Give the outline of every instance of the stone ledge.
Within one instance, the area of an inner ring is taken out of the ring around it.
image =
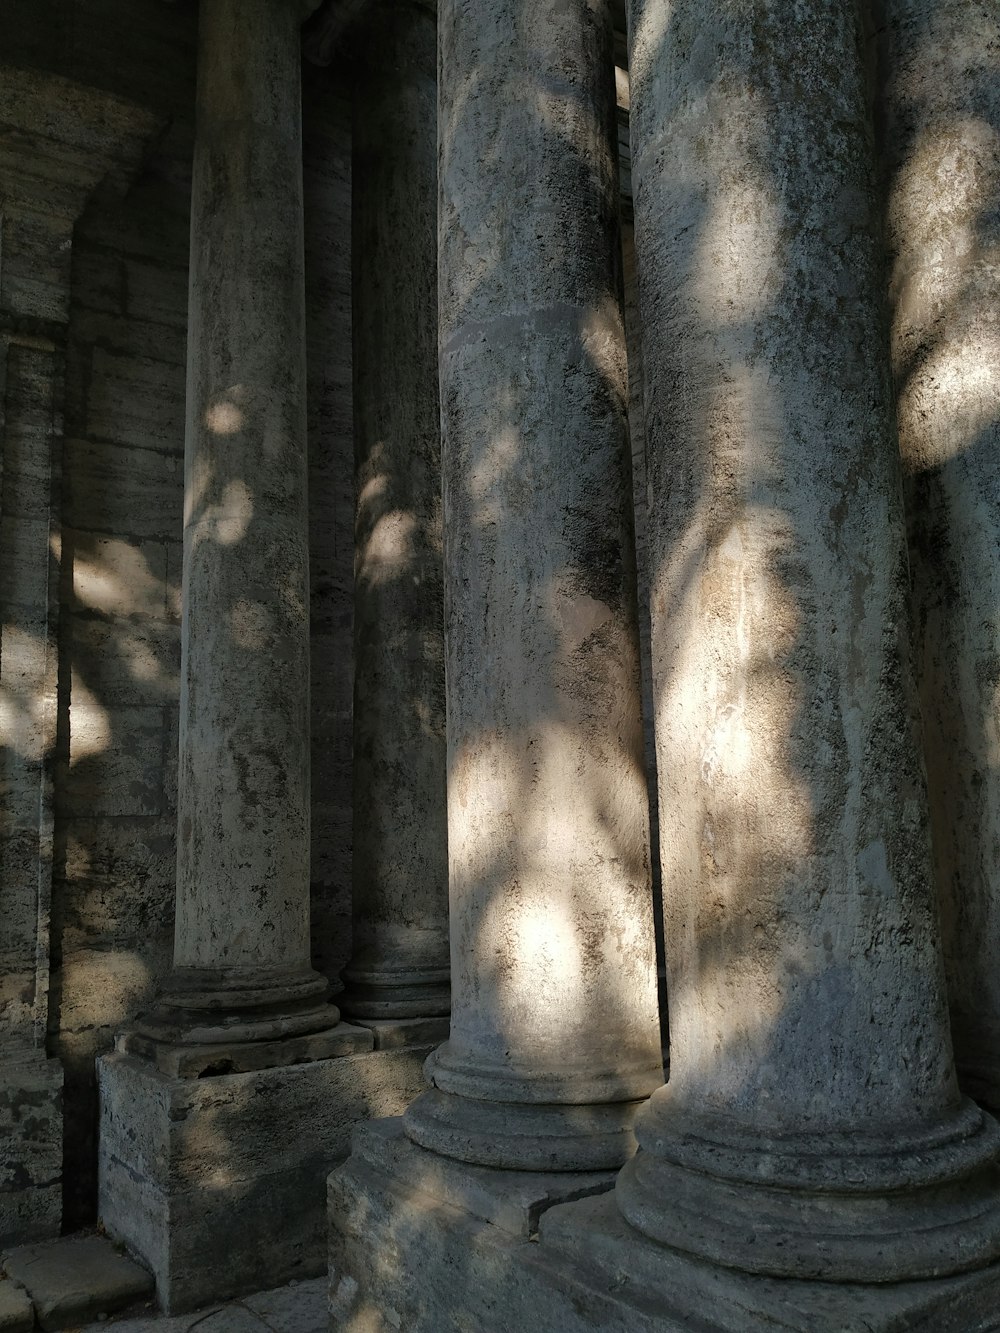
[[[0,1261],[6,1274],[14,1282],[0,1284],[0,1288],[20,1284],[35,1313],[24,1327],[31,1328],[36,1316],[40,1327],[47,1332],[72,1327],[103,1314],[114,1313],[153,1293],[153,1279],[149,1273],[119,1251],[104,1237],[94,1235],[67,1237],[46,1243],[19,1247],[3,1255]],[[0,1328],[8,1327],[0,1321]]]

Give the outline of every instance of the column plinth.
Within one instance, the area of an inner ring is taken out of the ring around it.
[[[449,966],[440,442],[437,348],[437,168],[436,27],[434,10],[421,0],[371,0],[353,35],[354,62],[352,234],[356,517],[355,540],[355,665],[353,781],[353,955],[344,975],[343,1011],[359,1021],[447,1017],[450,1005]]]
[[[408,1109],[404,1123],[412,1141],[445,1155],[497,1167],[572,1171],[618,1166],[634,1148],[631,1127],[636,1108],[661,1078],[641,727],[619,238],[613,38],[610,6],[576,0],[555,10],[510,0],[471,13],[459,0],[439,3],[439,299],[447,646],[448,810],[452,996],[451,1038],[426,1064],[433,1087]]]
[[[707,11],[693,0],[632,0],[630,17],[633,172],[647,423],[653,660],[671,1040],[670,1080],[638,1118],[639,1152],[620,1175],[616,1193],[624,1218],[652,1239],[719,1264],[772,1276],[876,1283],[931,1277],[982,1265],[1000,1254],[1000,1130],[957,1091],[930,863],[927,810],[909,652],[905,539],[890,386],[871,132],[857,10],[814,0],[797,8],[793,35],[784,14],[757,0]]]

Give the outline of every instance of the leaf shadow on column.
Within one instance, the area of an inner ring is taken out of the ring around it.
[[[780,106],[721,58],[696,97],[727,111],[705,119],[697,148],[679,161],[668,139],[658,146],[664,176],[657,206],[669,205],[670,288],[659,290],[642,270],[641,199],[636,202],[642,318],[665,328],[670,364],[645,366],[651,523],[651,594],[672,1068],[684,1074],[675,1096],[755,1123],[835,1130],[878,1111],[895,1120],[898,1082],[920,1088],[922,1071],[940,1072],[948,1058],[924,1014],[906,1048],[875,1048],[864,1038],[871,1024],[898,1027],[897,995],[925,1002],[937,965],[924,855],[923,779],[915,762],[903,551],[892,542],[898,487],[886,376],[874,373],[871,404],[860,395],[855,347],[865,347],[873,365],[887,363],[870,188],[861,181],[855,198],[809,197],[807,181],[838,143],[839,125],[819,127],[815,111],[790,131],[785,107],[811,108],[796,62],[767,66],[783,82]],[[882,564],[870,564],[872,525],[891,534]],[[857,105],[847,133],[861,162],[867,150]],[[908,978],[886,987],[895,942]],[[905,831],[887,828],[885,811],[903,808]],[[767,22],[750,37],[767,57]],[[809,263],[822,251],[831,257],[816,274]],[[875,675],[865,645],[883,654]]]
[[[987,6],[877,0],[873,46],[890,277],[893,355],[914,603],[914,627],[935,859],[956,1054],[971,1091],[997,1105],[1000,1058],[1000,992],[994,957],[1000,937],[1000,646],[1000,564],[997,553],[1000,500],[1000,330],[995,303],[1000,264],[1000,22]]]

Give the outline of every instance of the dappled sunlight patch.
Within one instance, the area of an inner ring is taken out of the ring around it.
[[[243,427],[245,420],[245,413],[241,403],[247,396],[246,388],[238,383],[229,389],[206,409],[204,421],[207,428],[215,435],[226,436],[235,434]]]
[[[77,600],[89,609],[109,615],[147,615],[161,617],[164,610],[164,583],[152,571],[142,550],[123,539],[102,538],[95,542],[92,550],[86,555],[78,547],[73,556],[73,588]]]
[[[113,737],[110,715],[78,676],[74,679],[74,690],[69,712],[70,746],[70,767],[89,757],[103,753],[110,748]]]
[[[23,759],[36,762],[44,758],[48,740],[50,702],[43,688],[41,669],[46,661],[47,647],[45,639],[9,623],[2,626],[2,646],[3,676],[0,682],[0,736],[3,746],[11,749]]]
[[[372,585],[380,585],[407,573],[412,567],[414,561],[417,529],[417,520],[410,511],[395,509],[379,516],[357,554],[357,577]]]

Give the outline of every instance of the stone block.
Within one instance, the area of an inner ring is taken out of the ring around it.
[[[375,1050],[388,1050],[421,1045],[437,1046],[448,1039],[451,1020],[447,1017],[422,1017],[409,1019],[380,1019],[358,1018],[351,1020],[371,1032]]]
[[[172,1077],[136,1057],[116,1052],[97,1061],[101,1108],[99,1210],[104,1226],[154,1271],[159,1301],[169,1314],[190,1310],[204,1303],[261,1289],[264,1274],[271,1285],[317,1275],[324,1268],[326,1217],[324,1183],[329,1170],[348,1154],[353,1127],[374,1115],[397,1114],[423,1089],[422,1066],[428,1047],[347,1056],[251,1072],[191,1079]]]
[[[65,521],[71,526],[121,535],[128,534],[141,539],[180,540],[182,532],[183,502],[183,460],[175,453],[154,449],[140,449],[110,442],[71,438],[65,441],[64,468],[67,479]]]
[[[140,448],[149,448],[182,453],[184,437],[184,373],[181,367],[150,358],[115,354],[95,346],[92,355],[90,390],[87,408],[87,432],[90,436]]]
[[[29,1295],[41,1330],[58,1330],[77,1325],[100,1314],[111,1314],[152,1293],[152,1276],[127,1256],[120,1253],[104,1236],[68,1236],[45,1244],[22,1246],[3,1255],[2,1264],[7,1275],[23,1286]]]
[[[0,1075],[0,1245],[44,1238],[59,1234],[62,1207],[61,1186],[63,1146],[62,1068],[57,1060],[45,1058],[43,1054],[27,1053],[20,1059],[5,1057]]]
[[[0,1333],[25,1333],[34,1328],[35,1321],[33,1305],[26,1291],[17,1282],[0,1280]]]
[[[62,772],[61,813],[71,817],[104,816],[156,816],[165,812],[162,782],[163,710],[160,706],[106,708],[92,696],[88,699],[81,691],[70,707],[70,763]]]
[[[536,1233],[526,1236],[488,1219],[481,1201],[493,1195],[499,1219],[509,1173],[446,1163],[383,1126],[369,1126],[358,1133],[351,1158],[329,1180],[331,1326],[346,1333],[468,1333],[504,1333],[513,1328],[533,1328],[578,1333],[754,1333],[778,1329],[800,1333],[964,1333],[995,1328],[1000,1288],[1000,1265],[942,1280],[873,1285],[760,1278],[704,1263],[651,1242],[629,1227],[619,1212],[612,1190],[564,1203],[554,1194],[543,1200]]]

